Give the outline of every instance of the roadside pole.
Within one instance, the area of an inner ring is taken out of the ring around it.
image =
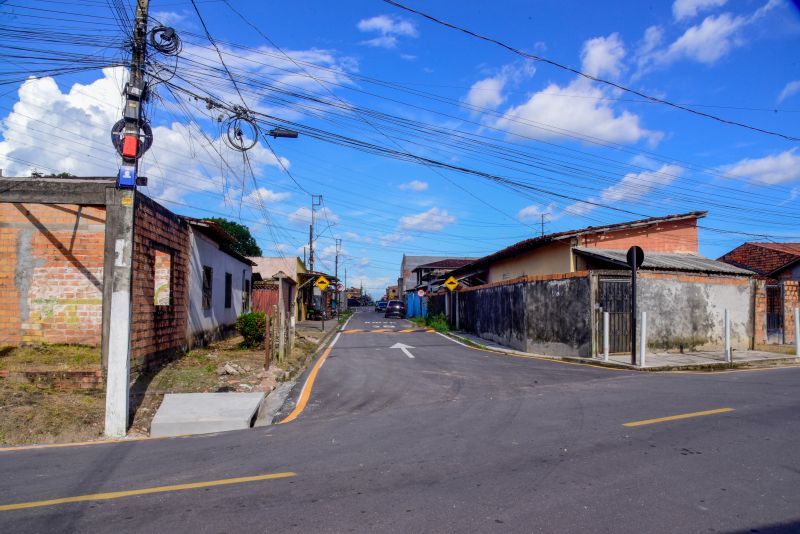
[[[604,361],[607,362],[609,361],[609,350],[610,346],[609,339],[609,312],[603,311],[603,343]]]
[[[627,253],[627,263],[631,270],[631,286],[630,319],[631,355],[631,365],[636,365],[636,352],[637,346],[636,344],[637,334],[636,330],[637,326],[637,271],[644,261],[644,254],[642,249],[637,246],[631,246]]]
[[[730,338],[730,327],[729,312],[727,308],[724,311],[724,340],[725,360],[728,364],[732,362],[732,358]]]
[[[647,314],[644,310],[641,314],[641,322],[640,326],[641,330],[640,334],[640,345],[639,349],[640,355],[640,367],[644,368],[646,364],[647,331]]]
[[[120,438],[127,434],[129,411],[129,397],[132,302],[131,298],[136,184],[138,172],[138,159],[145,147],[140,141],[143,101],[146,97],[144,74],[146,55],[146,43],[149,0],[138,0],[133,31],[130,78],[125,90],[124,124],[120,139],[120,149],[123,159],[119,172],[116,189],[108,214],[108,230],[112,235],[114,259],[108,333],[108,361],[106,379],[106,395],[104,433],[107,437]]]
[[[800,358],[800,308],[796,307],[794,308],[795,344],[796,352],[796,356]]]

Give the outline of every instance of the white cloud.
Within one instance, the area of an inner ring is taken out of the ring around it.
[[[558,209],[555,203],[551,203],[546,206],[535,204],[523,208],[518,212],[517,217],[520,221],[527,222],[531,221],[540,222],[542,215],[548,216],[551,220],[556,213],[557,213]]]
[[[393,36],[382,36],[363,41],[360,43],[365,45],[374,47],[392,49],[396,48],[398,42],[397,37]]]
[[[600,77],[608,75],[613,78],[617,78],[620,74],[623,66],[622,61],[626,53],[623,42],[620,38],[618,33],[613,33],[606,37],[596,37],[585,42],[582,51],[581,58],[583,67],[583,71],[592,76]]]
[[[412,238],[405,233],[399,232],[395,232],[388,234],[381,234],[378,238],[378,242],[381,246],[385,247],[392,244],[397,243],[408,241]]]
[[[716,16],[710,16],[705,18],[701,24],[688,28],[685,33],[670,45],[660,61],[668,63],[684,58],[711,65],[734,48],[743,44],[744,40],[738,36],[738,31],[748,22],[744,16],[733,16],[727,12]]]
[[[361,32],[370,33],[377,33],[381,35],[365,41],[361,43],[369,46],[386,48],[391,49],[396,48],[398,43],[398,37],[409,37],[416,38],[418,34],[416,27],[411,21],[396,16],[384,15],[381,15],[366,19],[363,19],[358,22],[357,27]]]
[[[418,214],[404,216],[400,218],[400,227],[405,230],[416,230],[432,232],[440,231],[445,227],[455,222],[456,218],[452,216],[445,210],[435,207]]]
[[[427,190],[429,185],[427,182],[418,180],[413,180],[402,184],[398,187],[402,190],[408,190],[416,192],[419,192]]]
[[[535,72],[535,68],[530,60],[521,64],[504,65],[497,74],[493,76],[485,78],[474,83],[463,100],[470,106],[475,108],[490,109],[495,109],[501,105],[506,101],[506,97],[503,93],[507,85],[517,83],[523,79],[532,76]]]
[[[287,244],[283,243],[277,243],[272,246],[272,247],[275,251],[279,253],[283,253],[289,251],[291,248],[291,246]]]
[[[365,257],[359,260],[359,266],[368,266],[370,263],[370,259]]]
[[[289,222],[296,224],[305,224],[307,225],[311,223],[311,209],[306,207],[300,207],[290,214],[288,217]],[[338,223],[340,219],[333,211],[326,207],[316,210],[315,220],[317,225],[322,222],[334,224]]]
[[[746,29],[764,17],[781,4],[781,0],[770,0],[750,15],[734,15],[727,12],[716,15],[707,16],[701,23],[692,26],[666,48],[657,49],[652,43],[661,40],[659,35],[649,28],[645,36],[644,44],[640,51],[637,61],[640,70],[633,78],[638,78],[641,74],[654,67],[667,65],[682,59],[699,62],[709,65],[713,64],[736,48],[746,44]],[[696,0],[688,3],[697,7],[703,7]],[[707,2],[702,5],[712,5]]]
[[[598,197],[589,198],[588,202],[578,202],[564,209],[564,215],[582,216],[589,213],[598,207],[593,204],[618,206],[626,202],[637,202],[653,191],[665,188],[679,178],[685,170],[681,167],[673,164],[665,164],[656,170],[648,170],[637,173],[628,173],[617,183],[604,189]]]
[[[17,101],[9,114],[0,121],[0,166],[7,175],[27,176],[33,169],[49,172],[67,172],[79,176],[116,176],[121,160],[109,141],[109,129],[120,117],[121,89],[127,76],[123,68],[106,68],[97,80],[86,84],[76,83],[63,92],[52,78],[30,79],[20,85]],[[145,193],[162,200],[178,200],[192,192],[206,192],[223,193],[223,180],[219,173],[219,156],[198,133],[195,126],[176,122],[153,127],[154,142],[152,148],[140,159],[140,173],[150,179]],[[266,166],[278,167],[278,162],[272,154],[259,144],[249,154],[255,173],[263,173]],[[209,135],[212,143],[217,146],[218,140]]]
[[[360,20],[357,25],[358,29],[363,32],[377,32],[383,35],[396,35],[413,37],[417,37],[418,33],[415,25],[411,21],[394,16],[386,15],[380,15],[374,17]]]
[[[800,157],[796,153],[797,149],[793,148],[781,153],[771,155],[758,159],[744,159],[734,164],[721,168],[727,176],[748,178],[756,183],[772,185],[800,180]]]
[[[578,135],[582,135],[614,143],[633,143],[645,138],[652,144],[657,143],[663,135],[658,132],[650,131],[642,127],[638,116],[627,111],[617,113],[604,98],[606,94],[587,80],[578,78],[564,88],[554,83],[531,96],[525,103],[509,109],[495,122],[495,126],[508,132],[537,139],[553,139]]]
[[[800,80],[796,80],[788,82],[781,92],[778,98],[778,102],[781,102],[787,98],[796,94],[800,92]]]
[[[256,204],[262,203],[267,204],[280,202],[288,198],[292,195],[287,192],[281,192],[281,193],[272,191],[266,188],[259,188],[252,191],[243,198],[245,202]]]
[[[723,6],[728,0],[675,0],[672,7],[674,19],[679,21],[682,20],[695,17],[699,12]]]

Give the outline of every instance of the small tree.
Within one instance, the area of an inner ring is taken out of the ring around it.
[[[239,223],[222,218],[210,218],[209,221],[213,221],[221,226],[237,240],[230,247],[236,252],[244,256],[249,256],[253,257],[262,255],[262,251],[258,245],[255,239],[250,232],[249,228]]]

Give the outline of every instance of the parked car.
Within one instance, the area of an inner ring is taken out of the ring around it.
[[[389,301],[385,309],[385,318],[393,317],[397,317],[403,319],[406,317],[406,310],[405,306],[402,301],[397,300]]]
[[[386,309],[388,302],[386,301],[381,300],[376,303],[375,310],[377,312],[382,312]]]

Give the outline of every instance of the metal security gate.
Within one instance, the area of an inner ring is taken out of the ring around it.
[[[609,352],[614,353],[630,352],[631,348],[630,327],[630,315],[631,283],[630,279],[617,278],[599,279],[597,301],[599,308],[597,316],[597,338],[601,347],[603,346],[603,312],[609,312]]]
[[[784,321],[783,312],[783,296],[782,287],[778,285],[766,287],[767,306],[766,307],[766,326],[768,342],[773,343],[783,343],[783,325]]]

